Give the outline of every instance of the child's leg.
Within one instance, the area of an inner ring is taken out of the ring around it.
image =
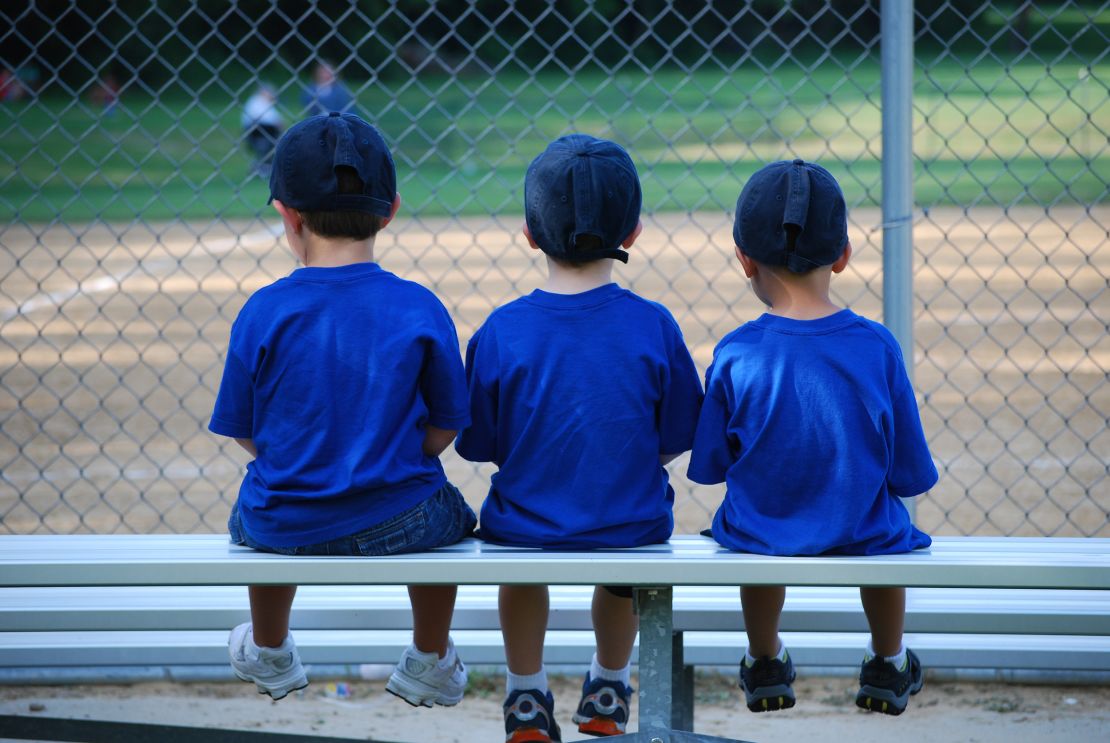
[[[740,592],[743,614],[748,640],[748,654],[757,659],[765,657],[774,658],[779,654],[781,648],[778,634],[779,622],[785,599],[785,586],[742,586]]]
[[[448,639],[457,593],[457,585],[431,585],[429,586],[408,586],[413,618],[413,643],[418,650],[424,653],[435,652],[441,659],[446,656],[448,648]]]
[[[625,587],[595,586],[591,613],[597,648],[588,674],[583,684],[582,695],[575,713],[572,718],[581,733],[599,736],[623,735],[628,721],[632,690],[630,684],[630,658],[638,627],[638,618],[633,612],[632,589]]]
[[[870,628],[874,654],[886,657],[895,657],[901,652],[905,615],[906,592],[904,587],[860,587],[861,600]]]
[[[779,638],[778,629],[785,596],[785,586],[742,586],[740,590],[742,607],[749,644],[745,658],[741,661],[739,678],[747,706],[753,712],[775,711],[792,708],[795,704],[795,696],[791,686],[795,678],[793,663]]]
[[[533,675],[541,672],[543,665],[543,648],[549,613],[549,593],[546,585],[502,585],[499,594],[499,614],[509,672],[515,675]]]
[[[503,707],[506,737],[506,743],[542,742],[561,741],[559,728],[554,717],[554,699],[548,688],[546,673],[543,664],[543,649],[549,613],[549,593],[546,585],[530,585],[518,586],[502,585],[499,594],[499,612],[508,669],[506,698]]]
[[[295,585],[250,585],[248,589],[251,611],[253,640],[257,646],[276,648],[282,645],[289,633],[289,623],[291,608],[297,588]]]
[[[860,594],[871,632],[871,646],[861,666],[859,691],[855,703],[859,708],[899,716],[906,708],[910,697],[920,691],[923,685],[923,671],[920,661],[912,651],[902,646],[905,614],[905,589],[901,587],[861,587]]]
[[[618,596],[603,586],[596,586],[594,592],[591,613],[597,649],[596,655],[598,664],[606,669],[621,670],[628,666],[638,630],[638,618],[634,613],[631,597]]]

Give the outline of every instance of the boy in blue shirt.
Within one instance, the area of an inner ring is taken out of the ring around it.
[[[900,499],[926,492],[938,479],[924,436],[915,399],[897,342],[884,327],[835,305],[828,296],[831,276],[844,270],[851,256],[844,199],[835,178],[818,165],[797,160],[770,164],[753,175],[738,199],[733,233],[736,255],[755,293],[770,311],[721,339],[706,375],[706,393],[687,475],[702,484],[726,483],[726,495],[713,520],[712,536],[726,548],[762,554],[793,555],[901,553],[928,546],[932,540],[914,526]],[[860,675],[859,707],[898,715],[922,685],[923,673],[916,655],[902,646],[906,589],[898,587],[860,588],[860,594],[872,635]],[[793,707],[793,665],[777,634],[785,587],[741,587],[741,598],[749,644],[739,675],[749,708],[757,712]]]
[[[673,493],[664,464],[691,447],[701,395],[700,381],[677,324],[667,310],[611,283],[613,260],[628,261],[626,252],[640,233],[641,188],[629,155],[615,143],[576,133],[554,141],[530,164],[525,181],[526,223],[523,234],[531,247],[545,252],[549,274],[544,288],[495,310],[468,344],[466,361],[472,425],[461,432],[455,447],[465,459],[499,465],[481,512],[480,537],[499,544],[569,549],[637,546],[665,541],[673,530]],[[505,726],[507,743],[561,741],[542,657],[548,613],[547,586],[501,586],[499,604],[508,668]],[[574,719],[581,733],[614,736],[625,731],[630,697],[629,661],[637,630],[629,588],[599,586],[595,589],[592,612],[597,648]]]
[[[270,181],[271,199],[283,222],[288,244],[305,266],[251,295],[232,327],[225,368],[209,429],[234,439],[253,456],[228,520],[231,542],[261,550],[293,555],[382,555],[423,550],[456,542],[470,534],[477,520],[459,492],[447,481],[438,456],[469,421],[464,374],[455,328],[446,310],[429,290],[384,271],[374,261],[375,236],[394,216],[400,204],[393,160],[379,132],[356,115],[335,113],[305,119],[285,133],[276,148]],[[467,676],[448,634],[456,593],[455,586],[411,586],[414,638],[388,682],[388,690],[414,705],[455,704],[461,700]],[[249,586],[252,621],[234,628],[229,639],[230,660],[236,674],[276,700],[308,683],[288,626],[296,586]]]

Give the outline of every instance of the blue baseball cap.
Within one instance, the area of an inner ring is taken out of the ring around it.
[[[744,186],[737,202],[733,233],[734,240],[744,253],[761,263],[773,266],[784,266],[794,273],[804,273],[816,267],[832,264],[840,257],[848,241],[846,207],[842,192],[835,178],[821,166],[797,159],[768,164],[755,173]],[[787,225],[794,225],[798,231],[792,251],[787,238]]]
[[[382,136],[373,126],[354,114],[334,112],[326,115],[313,116],[294,125],[282,136],[276,147],[270,179],[270,201],[277,199],[287,206],[303,211],[355,211],[389,217],[396,194],[396,174],[394,162]],[[339,193],[336,167],[352,167],[364,184],[363,192],[358,194]]]
[[[525,214],[527,227],[537,245],[549,256],[572,263],[581,263],[609,257],[626,263],[629,257],[620,245],[635,229],[639,222],[642,199],[641,187],[636,169],[628,153],[614,142],[582,134],[572,134],[555,139],[530,165],[525,176]],[[593,235],[600,239],[601,247],[595,251],[575,250],[575,243],[582,235]]]

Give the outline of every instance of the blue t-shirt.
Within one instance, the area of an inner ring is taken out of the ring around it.
[[[434,494],[447,481],[438,458],[425,456],[422,449],[426,425],[457,431],[468,423],[465,377],[455,329],[447,310],[429,290],[385,271],[372,262],[345,266],[302,268],[251,295],[232,327],[226,364],[209,429],[225,436],[253,439],[259,454],[249,465],[238,496],[243,527],[258,542],[276,547],[305,546],[357,533],[413,507]]]
[[[659,455],[680,453],[690,449],[702,395],[700,380],[676,322],[667,310],[612,283],[580,294],[565,295],[536,291],[496,310],[471,340],[466,353],[472,424],[460,434],[455,448],[470,461],[491,461],[499,465],[480,515],[480,536],[495,543],[569,549],[650,544],[668,539],[673,529],[673,492]]]
[[[930,537],[914,527],[900,498],[921,494],[939,478],[927,447],[916,402],[897,342],[885,328],[846,309],[824,318],[804,322],[766,314],[728,334],[718,345],[706,377],[706,392],[687,476],[702,484],[726,483],[726,496],[713,521],[712,536],[729,549],[771,555],[872,554],[900,553],[930,545]]]

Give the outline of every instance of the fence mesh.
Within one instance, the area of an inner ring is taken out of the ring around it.
[[[523,169],[551,138],[575,130],[615,139],[630,149],[645,186],[645,231],[617,280],[674,311],[697,362],[704,370],[716,339],[762,310],[732,258],[731,211],[744,180],[765,161],[798,157],[821,162],[839,178],[849,201],[853,261],[833,283],[838,301],[877,319],[882,315],[881,129],[879,4],[855,0],[733,3],[650,0],[564,0],[554,3],[470,2],[94,2],[58,0],[0,7],[0,320],[0,532],[221,532],[246,456],[206,430],[231,322],[248,294],[295,267],[267,201],[265,141],[253,123],[287,126],[318,106],[348,107],[379,125],[394,151],[404,204],[398,219],[378,239],[382,266],[433,288],[451,310],[464,343],[493,308],[541,284],[543,266],[521,237]],[[1110,5],[1097,2],[957,2],[916,2],[913,153],[915,166],[915,382],[941,482],[918,502],[917,519],[930,533],[1109,536],[1110,300],[1110,146]],[[684,457],[672,465],[679,533],[705,528],[723,491],[687,482]],[[476,506],[484,496],[490,471],[446,455],[448,473]]]

